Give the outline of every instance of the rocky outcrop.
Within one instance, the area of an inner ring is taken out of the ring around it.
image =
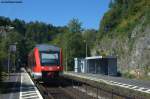
[[[98,43],[94,49],[92,49],[91,54],[94,55],[113,55],[117,56],[118,60],[118,70],[122,72],[132,71],[138,69],[145,71],[148,75],[148,69],[150,69],[150,25],[148,24],[144,24],[146,23],[146,19],[144,18],[142,18],[140,24],[137,24],[129,34],[132,34],[129,36],[123,36],[125,37],[120,36],[112,37],[114,38],[106,37],[102,38]]]

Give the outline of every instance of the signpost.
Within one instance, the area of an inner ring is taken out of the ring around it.
[[[17,43],[13,44],[11,44],[9,45],[8,54],[8,76],[10,73],[10,59],[11,55],[10,57],[11,53],[14,53],[15,55],[16,51],[16,47]],[[14,58],[14,72],[15,70],[15,66],[16,68],[15,63],[15,59],[16,55]]]
[[[9,47],[10,52],[14,52],[15,54],[16,50],[16,42],[15,44],[11,44]]]

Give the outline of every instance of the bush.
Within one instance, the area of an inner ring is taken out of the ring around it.
[[[118,71],[117,74],[118,77],[121,77],[122,75],[120,71]]]
[[[123,72],[123,77],[131,79],[136,78],[135,75],[128,73],[130,72],[125,72],[124,74]]]

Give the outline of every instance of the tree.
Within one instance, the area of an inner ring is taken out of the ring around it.
[[[68,28],[70,33],[81,33],[82,29],[82,27],[81,29],[82,23],[77,19],[74,18],[71,20],[70,21],[68,24]]]
[[[83,33],[83,39],[85,44],[87,44],[87,53],[89,57],[90,54],[90,48],[91,50],[94,46],[96,42],[97,31],[93,29],[87,29],[89,30],[85,30]]]
[[[12,21],[12,26],[14,27],[15,31],[16,31],[20,34],[24,36],[25,36],[26,29],[25,26],[26,28],[25,21],[20,20],[18,19],[14,19],[16,20]]]
[[[12,32],[8,33],[8,37],[9,39],[4,40],[0,39],[0,41],[4,41],[2,42],[0,42],[0,48],[1,46],[0,53],[0,61],[4,61],[4,57],[2,56],[7,56],[7,51],[9,43],[13,43],[17,42],[18,43],[17,45],[18,57],[17,57],[21,62],[22,64],[26,64],[27,66],[27,57],[28,53],[32,50],[36,43],[37,44],[44,43],[48,43],[56,45],[62,48],[63,48],[63,53],[64,57],[68,56],[68,64],[70,67],[71,70],[73,66],[73,61],[75,57],[85,57],[85,45],[84,40],[82,34],[83,29],[82,28],[82,23],[77,19],[73,19],[70,21],[69,22],[67,26],[61,27],[55,26],[41,22],[37,21],[35,22],[31,22],[27,23],[22,20],[17,19],[13,20],[8,19],[10,18],[0,17],[0,25],[4,25],[5,26],[10,25],[14,27],[14,29]],[[2,38],[1,35],[0,38]]]
[[[67,57],[68,64],[69,68],[67,69],[72,70],[73,70],[74,62],[74,58],[77,57],[85,57],[85,48],[84,44],[85,46],[84,41],[82,35],[82,29],[81,22],[77,19],[72,19],[68,24],[68,32],[67,30],[64,36],[65,41],[64,43],[65,47],[64,45],[65,53],[65,57]]]
[[[0,16],[0,26],[7,26],[11,24],[11,20],[9,18]]]

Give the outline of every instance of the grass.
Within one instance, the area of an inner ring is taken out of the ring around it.
[[[5,87],[3,81],[7,79],[8,79],[8,73],[4,72],[1,72],[0,79],[0,93],[6,88],[6,84]]]

